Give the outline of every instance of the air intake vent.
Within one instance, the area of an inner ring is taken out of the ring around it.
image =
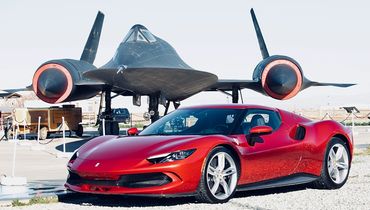
[[[295,133],[294,139],[299,140],[303,140],[305,138],[306,130],[303,126],[298,126]]]

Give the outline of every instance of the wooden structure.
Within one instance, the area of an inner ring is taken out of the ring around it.
[[[75,131],[76,135],[81,137],[83,133],[83,128],[81,124],[82,118],[82,109],[73,105],[64,105],[61,107],[39,108],[18,108],[14,109],[13,114],[13,127],[18,124],[18,133],[20,136],[26,133],[37,133],[38,129],[38,122],[40,116],[40,139],[42,140],[46,139],[49,133],[61,132],[63,129],[62,117],[64,117],[65,125],[64,127],[65,131]],[[25,124],[26,129],[23,128]]]

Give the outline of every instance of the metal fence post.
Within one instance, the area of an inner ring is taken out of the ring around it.
[[[63,153],[67,152],[66,151],[66,147],[65,132],[65,120],[63,116],[62,118],[62,125],[63,139]]]
[[[15,134],[13,137],[14,141],[13,157],[12,172],[12,177],[16,176],[15,175],[15,168],[16,152],[17,140],[18,130],[17,125],[13,127],[17,128],[15,130]]]
[[[23,126],[24,132],[23,130],[24,134],[24,138],[22,139],[26,140],[26,120],[24,120],[23,122]]]
[[[40,130],[41,116],[39,116],[38,119],[38,130],[37,139],[37,143],[39,143],[40,137]]]
[[[103,123],[102,126],[103,132],[103,136],[105,136],[105,120],[103,117],[102,122]]]
[[[132,129],[133,125],[132,120],[133,122],[132,117],[132,113],[130,113],[130,126]]]
[[[354,120],[355,110],[353,109],[351,113],[352,127],[352,133],[354,136],[355,125],[354,124]]]

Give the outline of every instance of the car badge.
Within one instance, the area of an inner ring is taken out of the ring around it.
[[[95,164],[95,167],[97,167],[101,164],[99,162]]]

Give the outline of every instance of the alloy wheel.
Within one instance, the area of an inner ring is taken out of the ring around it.
[[[337,143],[332,146],[329,152],[327,160],[327,167],[328,173],[332,181],[337,184],[341,184],[346,178],[349,171],[349,156],[347,151],[342,144]]]
[[[207,169],[207,185],[210,191],[215,198],[222,200],[229,198],[234,190],[237,184],[238,175],[237,174],[237,167],[234,160],[228,153],[224,152],[217,152],[211,159],[208,164]]]

